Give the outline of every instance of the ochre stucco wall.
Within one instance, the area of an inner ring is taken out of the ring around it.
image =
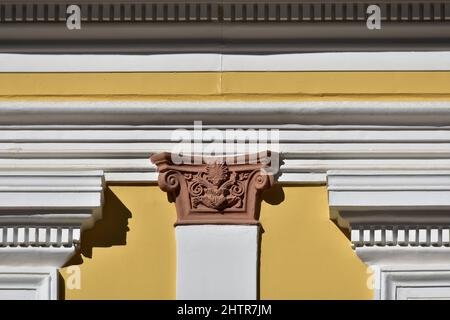
[[[360,262],[354,254],[346,237],[328,217],[326,188],[301,186],[291,187],[276,186],[273,190],[267,193],[261,209],[261,221],[264,231],[262,236],[261,257],[260,298],[265,299],[370,299],[372,294],[366,285],[368,276],[365,265]],[[81,277],[81,290],[65,288],[65,299],[175,299],[175,276],[176,264],[175,239],[173,225],[175,218],[175,209],[173,204],[168,203],[166,195],[155,186],[113,186],[106,192],[106,204],[103,221],[99,221],[95,228],[85,234],[82,240],[83,252],[92,258],[84,257],[80,265]],[[60,273],[67,278],[67,273],[64,268]],[[129,232],[125,231],[128,224]]]
[[[106,192],[104,213],[104,218],[96,223],[94,228],[84,233],[82,237],[82,262],[76,258],[72,261],[80,266],[81,289],[73,289],[65,288],[65,299],[175,299],[176,258],[173,225],[176,217],[173,205],[168,202],[166,195],[157,186],[111,186]],[[68,274],[65,269],[61,269],[61,275],[67,278]]]
[[[187,101],[210,100],[268,101],[355,100],[367,101],[382,100],[437,101],[450,99],[450,72],[200,72],[196,73],[40,73],[0,74],[0,100],[40,100],[74,101],[119,100],[133,101],[176,100]],[[329,218],[325,186],[297,186],[277,188],[268,195],[262,207],[261,220],[264,230],[262,238],[260,297],[264,299],[370,299],[373,293],[367,287],[369,273],[351,250],[349,241]],[[66,299],[109,299],[113,298],[146,299],[175,299],[175,278],[176,260],[174,231],[175,211],[173,204],[168,203],[166,195],[155,186],[112,186],[106,195],[105,218],[97,223],[93,230],[83,235],[83,262],[75,259],[72,263],[79,264],[81,272],[81,290],[63,290]],[[123,229],[128,219],[129,232]],[[62,275],[68,276],[63,268]]]
[[[296,186],[284,187],[276,186],[264,196],[266,200],[262,204],[260,221],[264,230],[261,241],[260,294],[260,299],[372,299],[373,293],[367,286],[368,281],[371,274],[367,272],[367,267],[357,257],[351,248],[349,239],[329,218],[329,211],[326,186]]]

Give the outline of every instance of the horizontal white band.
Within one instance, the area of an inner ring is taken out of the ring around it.
[[[0,101],[0,125],[124,125],[162,125],[166,127],[178,128],[182,125],[193,125],[195,121],[201,121],[205,124],[220,126],[232,125],[255,126],[259,128],[266,126],[293,124],[300,125],[324,125],[341,126],[345,125],[402,126],[410,125],[419,126],[450,126],[450,102],[446,101],[439,102],[429,101],[422,102],[372,101],[318,101],[306,102],[288,101],[284,102],[202,101],[95,101],[91,100],[81,101],[48,101],[26,100],[24,101]]]
[[[204,54],[165,54],[143,55],[88,55],[80,54],[61,55],[5,54],[0,54],[0,72],[200,72],[255,71],[440,71],[450,70],[450,51],[440,52],[347,52],[258,55]]]
[[[272,149],[272,142],[268,145],[261,144],[259,149],[279,151],[282,157],[280,182],[317,184],[325,183],[328,170],[450,170],[450,102],[340,101],[306,102],[178,101],[4,101],[0,103],[0,170],[44,171],[49,170],[99,170],[105,172],[105,180],[116,182],[156,182],[157,174],[149,159],[152,154],[173,149],[178,140],[172,140],[174,131],[181,128],[192,135],[195,120],[203,120],[205,131],[215,128],[220,129],[222,133],[228,129],[276,129],[277,150]],[[249,130],[236,130],[236,141],[242,142],[248,139]],[[235,139],[225,137],[224,142],[227,146],[234,145]],[[206,142],[205,147],[212,146]]]

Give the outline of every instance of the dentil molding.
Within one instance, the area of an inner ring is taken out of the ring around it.
[[[103,201],[103,191],[104,181],[102,171],[17,171],[11,170],[0,172],[0,299],[56,299],[58,295],[58,269],[67,263],[79,248],[82,231],[93,226],[94,222],[101,217],[101,209]]]
[[[164,0],[138,0],[134,1],[118,0],[77,0],[76,4],[80,5],[82,21],[102,23],[113,22],[117,23],[132,22],[152,22],[157,23],[170,22],[174,23],[187,22],[193,23],[218,22],[246,23],[257,22],[307,22],[311,21],[322,22],[329,22],[360,21],[365,20],[367,7],[372,3],[367,0],[340,0],[319,2],[311,0],[296,0],[277,2],[262,0],[247,1],[237,0],[182,1]],[[67,6],[75,3],[71,0],[48,1],[24,0],[6,0],[0,6],[3,13],[0,18],[0,22],[13,22],[20,23],[29,22],[39,23],[61,21],[65,21],[67,16],[66,11]],[[431,21],[445,21],[449,19],[449,12],[448,1],[393,0],[389,1],[379,0],[377,3],[384,13],[382,17],[384,21],[416,22]]]
[[[73,172],[75,171],[57,172],[7,171],[9,172],[0,172],[0,267],[9,266],[60,267],[64,265],[75,252],[80,243],[80,234],[84,229],[92,227],[95,221],[101,217],[101,210],[103,199],[103,172],[97,171]]]
[[[350,229],[352,246],[360,259],[372,268],[375,274],[375,291],[377,299],[433,299],[450,297],[450,286],[446,285],[449,279],[450,265],[450,172],[433,170],[407,171],[346,171],[328,171],[328,192],[331,217],[342,227]]]
[[[329,1],[295,0],[279,2],[263,0],[245,1],[240,0],[222,1],[215,0],[204,1],[142,0],[135,1],[117,0],[79,0],[75,3],[71,0],[33,0],[7,0],[0,3],[0,51],[22,53],[161,53],[199,52],[275,53],[288,52],[410,50],[448,50],[448,28],[450,7],[448,0],[430,1],[378,0],[376,4],[380,7],[380,18],[383,27],[379,30],[369,30],[366,25],[368,6],[375,4],[367,0],[350,1],[342,0]],[[68,30],[66,26],[67,6],[74,4],[80,5],[81,30]]]

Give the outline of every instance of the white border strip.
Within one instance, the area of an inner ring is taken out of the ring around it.
[[[330,53],[290,54],[260,56],[253,56],[237,55],[223,56],[223,71],[427,71],[450,70],[450,52],[336,52]]]
[[[450,51],[440,52],[346,52],[291,54],[267,55],[235,55],[213,54],[166,54],[144,55],[60,55],[0,54],[0,72],[198,72],[243,71],[443,71],[450,70]]]
[[[339,126],[349,125],[402,126],[408,125],[421,126],[450,126],[450,101],[420,101],[416,102],[376,101],[323,101],[301,102],[292,101],[284,102],[266,102],[218,101],[113,101],[52,101],[27,100],[23,101],[0,101],[0,125],[7,125],[126,125],[157,125],[170,126],[190,125],[199,120],[206,124],[215,125],[269,126],[290,124],[294,125]]]

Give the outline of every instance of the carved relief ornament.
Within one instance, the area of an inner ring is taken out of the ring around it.
[[[158,183],[161,189],[169,194],[169,200],[175,202],[177,213],[177,225],[184,224],[258,224],[258,219],[262,192],[272,186],[274,178],[270,172],[263,169],[270,167],[270,154],[266,152],[264,157],[257,155],[251,158],[249,156],[241,157],[245,161],[237,161],[237,157],[221,158],[192,158],[188,164],[174,164],[171,158],[171,153],[160,153],[152,156],[151,161],[157,166],[159,173]],[[248,161],[252,158],[256,161]]]

